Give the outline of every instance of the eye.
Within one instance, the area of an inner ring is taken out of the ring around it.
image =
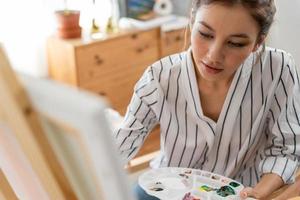
[[[199,32],[201,36],[202,37],[208,39],[213,39],[213,36],[209,34],[199,31]]]
[[[230,41],[229,40],[228,44],[233,47],[237,47],[241,48],[247,45],[243,43],[232,42]]]

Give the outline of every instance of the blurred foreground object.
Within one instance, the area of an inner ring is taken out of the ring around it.
[[[0,96],[1,100],[0,109],[0,138],[6,138],[0,141],[0,184],[0,200],[26,199],[46,199],[72,200],[99,199],[105,200],[112,199],[125,200],[132,199],[128,181],[113,141],[113,137],[109,123],[106,118],[107,103],[98,96],[73,87],[60,84],[54,81],[26,76],[17,76],[11,68],[6,55],[0,45]],[[15,192],[14,196],[11,191]]]

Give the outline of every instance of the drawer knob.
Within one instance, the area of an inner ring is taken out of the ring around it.
[[[104,92],[99,92],[97,93],[101,96],[106,96],[106,93]]]
[[[104,61],[102,60],[100,56],[96,54],[94,57],[94,58],[96,65],[100,65],[103,64]]]
[[[137,53],[141,53],[150,47],[149,46],[147,43],[146,45],[145,45],[142,47],[137,48],[136,51]]]
[[[182,37],[180,36],[176,36],[175,39],[175,41],[181,41],[182,39]]]
[[[138,53],[142,53],[144,49],[141,47],[140,47],[136,49],[137,54]]]
[[[136,34],[132,34],[131,37],[133,39],[135,39],[139,36]]]

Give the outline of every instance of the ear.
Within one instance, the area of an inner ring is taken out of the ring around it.
[[[262,35],[264,36],[261,36],[259,40],[258,39],[254,47],[253,48],[252,52],[254,52],[258,50],[259,48],[265,41],[266,36]]]

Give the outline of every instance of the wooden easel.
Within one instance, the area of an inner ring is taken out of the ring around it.
[[[0,200],[16,200],[18,199],[11,186],[7,180],[2,170],[0,168]]]
[[[0,121],[10,127],[22,149],[29,161],[33,169],[36,173],[42,185],[50,199],[61,200],[78,199],[75,194],[70,185],[61,166],[58,161],[49,143],[38,119],[38,115],[34,110],[25,92],[12,69],[5,53],[1,45],[0,46],[0,97],[1,101],[0,108]],[[6,200],[17,199],[13,190],[6,179],[2,171],[0,171],[0,199]]]

